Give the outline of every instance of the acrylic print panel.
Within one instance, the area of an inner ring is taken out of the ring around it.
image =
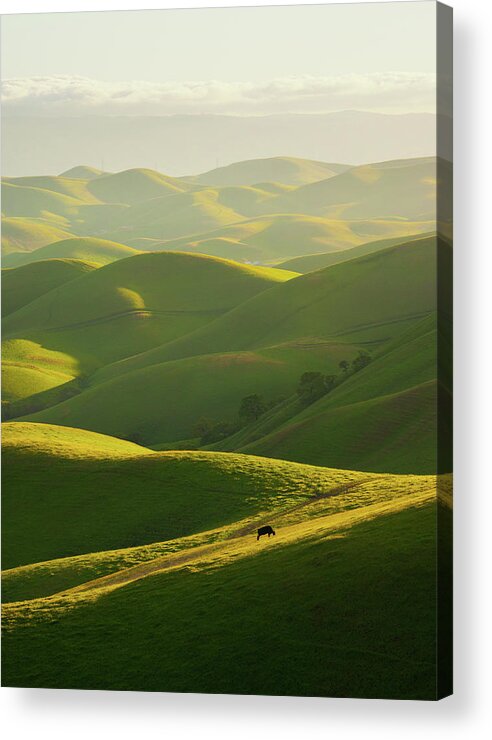
[[[336,5],[3,16],[3,466],[3,681],[6,686],[434,700],[451,693],[451,74],[451,10],[432,1]]]

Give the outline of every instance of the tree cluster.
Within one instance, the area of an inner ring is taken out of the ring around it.
[[[203,417],[197,421],[192,430],[192,436],[199,439],[202,446],[218,442],[230,436],[246,426],[254,423],[269,410],[285,399],[282,398],[268,402],[259,394],[252,394],[243,398],[240,402],[236,419],[232,421],[216,420]],[[302,405],[309,405],[328,393],[341,383],[348,377],[368,365],[372,358],[367,352],[362,351],[351,361],[343,360],[338,364],[342,373],[338,375],[333,374],[325,375],[321,372],[307,371],[302,374],[299,380],[297,388],[297,394]]]
[[[345,360],[339,361],[339,367],[342,371],[342,375],[324,375],[319,372],[306,372],[301,375],[297,388],[297,392],[300,402],[304,405],[309,405],[328,393],[352,374],[359,371],[370,363],[372,358],[367,352],[359,351],[357,357],[351,362]]]

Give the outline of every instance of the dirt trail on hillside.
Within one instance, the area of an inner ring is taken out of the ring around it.
[[[175,554],[160,556],[147,563],[134,566],[90,581],[57,594],[50,598],[80,594],[84,592],[111,589],[122,586],[155,574],[193,564],[198,568],[211,567],[231,561],[239,557],[244,557],[264,551],[266,547],[286,546],[306,538],[316,538],[329,536],[338,530],[349,528],[357,524],[382,516],[398,512],[408,508],[421,506],[435,499],[435,487],[429,487],[427,491],[338,513],[307,520],[303,522],[289,525],[279,530],[277,536],[258,542],[251,532],[208,545],[200,546]]]

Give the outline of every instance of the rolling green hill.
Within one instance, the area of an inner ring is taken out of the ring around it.
[[[282,405],[256,424],[249,439],[247,429],[215,445],[216,449],[226,449],[329,466],[401,473],[433,473],[436,467],[436,364],[435,289],[436,239],[431,237],[389,249],[304,276],[253,298],[189,335],[100,369],[91,379],[91,387],[64,402],[24,418],[29,421],[72,425],[155,444],[193,438],[193,428],[202,417],[234,423],[242,397],[257,393],[272,401],[295,394],[300,375],[308,370],[338,375],[341,359],[352,360],[359,348],[346,340],[351,334],[371,342],[379,336],[375,360],[364,370],[349,377],[332,392],[303,411],[297,401],[286,416]],[[347,320],[348,311],[325,303],[337,299],[339,306],[352,305],[352,326],[340,326],[337,322]],[[369,286],[378,291],[378,301],[363,292]],[[310,317],[303,325],[298,318],[304,311]],[[182,359],[171,360],[170,354],[180,350]],[[374,275],[384,276],[386,283],[378,285]],[[298,335],[284,336],[294,325]],[[282,321],[278,322],[276,309],[282,307]],[[415,327],[419,314],[429,316]],[[407,324],[413,329],[401,334]],[[362,302],[353,300],[362,293]],[[336,342],[336,334],[346,337]]]
[[[1,226],[2,236],[2,255],[8,255],[15,252],[32,251],[57,241],[72,237],[71,233],[52,222],[42,219],[32,219],[21,217],[3,217]]]
[[[351,167],[285,157],[238,162],[194,177],[173,178],[145,168],[110,173],[81,165],[60,175],[4,179],[2,397],[3,502],[2,573],[3,684],[12,686],[426,699],[438,699],[444,688],[437,671],[450,650],[449,614],[452,491],[451,484],[452,242],[437,236],[435,219],[436,159],[422,158]],[[258,395],[264,403],[250,416],[239,411],[244,397]],[[269,523],[276,536],[257,539],[257,528]]]
[[[167,345],[157,348],[144,357],[131,358],[119,367],[118,371],[135,369],[149,364],[214,352],[234,351],[275,345],[307,337],[331,339],[357,344],[362,343],[377,344],[390,339],[416,320],[436,309],[436,281],[437,241],[435,237],[427,237],[387,249],[296,278],[248,301],[202,328]],[[448,248],[442,242],[443,260],[449,260]]]
[[[270,158],[249,160],[218,168],[189,179],[202,185],[229,186],[254,185],[261,182],[278,182],[284,184],[297,186],[329,178],[349,169],[349,165],[331,164],[292,157],[276,157]]]
[[[88,203],[98,203],[99,199],[94,196],[90,191],[87,185],[87,181],[77,178],[70,178],[62,176],[34,176],[32,177],[3,178],[3,182],[14,186],[32,188],[39,190],[45,190],[72,197],[78,200]]]
[[[88,180],[93,179],[102,175],[109,174],[101,170],[90,166],[82,165],[80,166],[76,166],[60,174],[60,177],[64,177],[73,179],[77,179]]]
[[[294,212],[313,214],[329,218],[364,219],[399,218],[414,220],[431,220],[436,218],[435,210],[436,198],[436,159],[432,157],[427,158],[393,161],[355,167],[335,177],[305,186],[278,198],[277,211]]]
[[[47,292],[96,268],[93,263],[70,259],[52,259],[25,265],[17,268],[2,268],[2,316],[7,316]]]
[[[88,237],[74,237],[54,242],[28,253],[14,253],[7,256],[3,261],[4,267],[15,267],[45,260],[60,259],[69,259],[80,260],[100,265],[105,265],[123,258],[137,255],[139,251],[125,245],[103,239]]]
[[[309,254],[304,256],[296,257],[276,265],[278,268],[290,270],[303,274],[316,271],[344,261],[368,254],[405,242],[410,242],[415,239],[433,236],[433,234],[414,234],[403,240],[402,236],[368,242],[352,248],[317,254]]]
[[[409,229],[419,231],[427,231],[431,228],[427,222],[412,222],[411,226],[404,221],[347,221],[302,215],[276,213],[242,221],[205,233],[161,243],[153,243],[151,249],[165,249],[170,248],[193,252],[200,252],[247,262],[257,262],[276,264],[289,256],[310,255],[317,251],[324,253],[329,252],[339,257],[339,250],[347,250],[382,236],[395,236],[393,243],[401,242],[409,233]],[[333,264],[338,261],[335,257]]]
[[[4,339],[2,343],[2,401],[12,402],[46,391],[69,382],[81,373],[79,362],[72,356],[62,351],[57,351],[46,347],[39,341],[34,341],[21,338],[17,339]]]
[[[244,216],[230,207],[220,202],[219,191],[210,188],[193,192],[179,192],[163,197],[155,198],[132,206],[122,217],[120,227],[111,232],[109,236],[114,239],[123,241],[138,238],[149,238],[162,240],[177,239],[183,236],[213,230],[243,220]]]
[[[2,182],[1,190],[2,202],[2,212],[8,217],[48,217],[52,214],[67,217],[73,216],[78,208],[83,202],[78,198],[42,188],[14,185],[7,182]]]
[[[189,189],[189,185],[175,178],[170,177],[149,169],[140,168],[128,170],[116,173],[106,174],[101,174],[89,181],[86,188],[100,200],[109,203],[118,203],[133,204],[172,193],[183,192]]]
[[[435,539],[437,486],[443,491],[441,516],[450,516],[444,505],[448,483],[431,476],[391,476],[334,470],[241,455],[191,452],[154,453],[132,444],[74,429],[14,423],[3,426],[9,491],[17,490],[3,502],[13,529],[5,546],[11,568],[2,575],[4,608],[4,682],[11,684],[104,688],[174,690],[197,690],[271,693],[400,696],[404,685],[409,698],[432,698],[435,691]],[[267,520],[275,524],[276,537],[256,542],[255,528]],[[237,665],[260,664],[263,654],[272,655],[268,670],[237,671]],[[186,651],[180,639],[197,634],[194,651]],[[281,669],[286,655],[297,664],[295,674]],[[392,605],[382,621],[380,601]],[[333,658],[319,660],[320,644]],[[322,639],[328,630],[334,639],[326,646]],[[128,628],[140,614],[138,630]],[[405,590],[395,589],[395,582],[407,584]],[[371,633],[371,651],[367,651],[367,634]],[[275,667],[275,685],[271,679],[272,660]]]
[[[196,329],[261,291],[293,277],[295,273],[269,268],[248,266],[204,256],[167,252],[142,254],[107,265],[45,295],[4,319],[4,338],[30,340],[48,350],[63,353],[73,358],[82,373],[93,372],[96,367],[144,351]],[[17,359],[13,352],[9,358],[13,363]]]
[[[207,355],[144,367],[86,389],[79,395],[25,418],[33,421],[54,424],[66,424],[153,444],[189,439],[195,436],[194,427],[203,418],[230,423],[237,422],[240,403],[244,397],[256,393],[273,402],[296,391],[300,376],[306,371],[337,372],[340,360],[347,358],[352,359],[358,352],[351,345],[323,342],[315,344],[299,342],[253,351]]]
[[[11,422],[3,425],[5,481],[4,515],[10,523],[3,543],[5,568],[61,557],[157,542],[196,533],[235,522],[273,508],[285,510],[316,495],[320,489],[343,491],[345,485],[367,480],[367,476],[353,471],[328,470],[252,457],[222,453],[194,452],[153,452],[134,444],[73,428]]]
[[[437,364],[437,338],[436,315],[432,314],[399,336],[385,347],[366,368],[348,377],[328,394],[306,408],[294,397],[259,419],[255,424],[212,446],[213,449],[232,450],[333,467],[353,466],[355,459],[360,470],[429,474],[436,471],[439,462],[440,473],[450,469],[451,461],[446,455],[438,459],[437,429],[439,422],[442,445],[451,433],[451,422],[446,396],[448,392],[444,376],[440,387],[441,399],[438,407]],[[445,352],[446,336],[440,335],[441,354]]]
[[[308,461],[312,464],[338,466],[344,463],[353,464],[357,459],[360,469],[375,472],[383,471],[401,474],[432,474],[437,472],[437,381],[429,382],[401,392],[338,407],[326,408],[318,415],[301,418],[294,417],[289,424],[268,436],[241,448],[241,452],[297,461]]]

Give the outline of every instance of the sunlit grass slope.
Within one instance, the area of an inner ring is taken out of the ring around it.
[[[7,317],[4,322],[4,336],[18,336],[40,342],[46,347],[67,353],[91,365],[104,364],[143,351],[196,329],[254,295],[292,277],[292,273],[268,268],[249,266],[205,256],[166,252],[142,254],[107,265],[35,301]]]
[[[233,186],[252,185],[263,182],[279,182],[284,184],[297,186],[325,179],[349,169],[349,165],[333,164],[292,157],[276,157],[271,158],[248,160],[217,168],[189,179],[196,183],[208,185],[225,186]]]
[[[363,244],[346,249],[323,253],[315,254],[309,254],[304,256],[296,257],[276,265],[278,268],[292,270],[302,274],[322,269],[332,265],[372,253],[401,243],[414,241],[414,239],[432,236],[432,234],[411,234],[406,240],[400,236],[367,242]]]
[[[75,358],[66,353],[48,349],[38,342],[20,339],[5,339],[2,344],[2,399],[8,401],[15,401],[47,390],[71,381],[79,372],[79,364]]]
[[[63,176],[33,176],[30,177],[3,178],[3,182],[20,187],[34,188],[67,195],[87,203],[96,203],[100,201],[90,191],[87,186],[87,182],[79,178],[70,178]]]
[[[60,227],[55,223],[42,219],[33,219],[21,217],[4,217],[1,224],[2,238],[2,254],[7,255],[14,252],[32,251],[57,241],[71,237],[71,233],[65,229]]]
[[[144,237],[163,240],[176,239],[184,236],[211,230],[244,220],[244,216],[233,208],[220,201],[218,190],[210,188],[191,192],[179,192],[145,201],[134,205],[123,214],[119,227],[108,235],[115,240],[135,239]]]
[[[379,237],[395,237],[394,243],[402,242],[408,234],[423,231],[428,231],[433,227],[425,222],[406,222],[401,220],[387,221],[355,221],[323,218],[301,214],[275,213],[238,222],[215,230],[154,245],[154,249],[178,248],[185,251],[199,252],[226,257],[240,261],[275,263],[290,256],[311,255],[316,252],[334,254],[333,264],[338,261],[339,250],[348,250]],[[265,201],[269,207],[276,207],[275,201]],[[365,254],[372,250],[359,252]]]
[[[327,533],[345,527],[437,498],[445,504],[451,507],[452,496],[451,477],[375,475],[349,475],[348,471],[330,470],[330,477],[316,478],[319,468],[302,466],[313,473],[311,494],[294,497],[291,502],[281,497],[271,499],[272,508],[217,528],[178,538],[134,547],[109,550],[49,560],[7,569],[2,572],[2,596],[5,603],[54,595],[63,590],[75,588],[89,595],[95,590],[121,586],[167,569],[187,566],[198,562],[223,564],[232,558],[251,556],[261,547],[255,544],[256,538],[251,538],[259,524],[269,519],[282,531],[282,546],[310,536],[323,530]]]
[[[278,199],[279,206],[283,206],[285,211],[316,214],[327,217],[370,219],[399,217],[404,219],[419,220],[432,219],[436,217],[436,159],[432,157],[427,158],[391,161],[355,167],[333,178],[316,183],[306,185]],[[442,183],[443,187],[447,187],[449,180]],[[442,214],[443,219],[449,218],[449,214]]]
[[[53,259],[77,259],[101,265],[105,265],[123,258],[135,255],[140,251],[124,245],[104,239],[89,237],[74,237],[54,242],[32,251],[20,254],[16,253],[6,257],[3,262],[5,267],[14,267],[44,260]]]
[[[368,476],[348,471],[331,471],[290,463],[234,454],[201,452],[154,452],[133,444],[78,429],[40,424],[11,422],[3,425],[5,491],[3,515],[8,522],[3,539],[5,568],[71,555],[145,544],[188,535],[230,523],[275,507],[287,507],[301,502],[321,490],[336,488]]]
[[[348,696],[427,699],[436,698],[436,535],[435,492],[428,483],[427,493],[330,516],[323,516],[277,527],[277,537],[257,543],[253,534],[165,556],[58,596],[4,606],[4,652],[3,681],[8,685],[331,696]],[[73,579],[62,562],[54,561],[51,573],[60,585]],[[91,567],[87,561],[78,565],[86,579]]]
[[[152,444],[192,438],[197,421],[204,417],[233,423],[237,421],[240,401],[246,396],[256,393],[270,401],[295,393],[301,375],[306,369],[327,373],[337,373],[340,359],[353,358],[357,352],[355,347],[336,343],[322,342],[313,344],[296,343],[252,351],[206,355],[153,365],[107,380],[60,404],[26,417],[33,421],[70,425],[130,438],[134,436],[146,444]],[[125,362],[109,367],[115,372],[124,370]],[[103,370],[98,375],[100,380],[109,374]]]
[[[208,325],[165,346],[159,347],[145,358],[146,364],[213,352],[233,351],[270,346],[303,338],[340,338],[351,343],[371,342],[376,344],[390,339],[405,329],[407,325],[433,311],[436,305],[436,277],[437,247],[436,238],[417,239],[410,244],[400,245],[298,277],[244,303]],[[143,362],[142,358],[128,361],[128,368]],[[443,246],[443,261],[451,258]]]
[[[435,315],[431,315],[388,345],[366,368],[351,376],[323,398],[304,409],[294,396],[251,426],[216,445],[216,449],[234,450],[336,467],[355,466],[362,470],[431,474],[437,470],[437,336]],[[441,438],[450,433],[451,419],[447,417],[446,406],[443,402],[440,407]],[[440,458],[441,470],[449,470],[450,460]],[[441,337],[441,353],[445,340]],[[443,386],[440,393],[447,393]]]
[[[70,259],[54,259],[34,263],[12,269],[2,269],[2,315],[5,316],[17,310],[47,292],[96,268],[93,263]]]
[[[69,217],[75,213],[78,206],[84,203],[80,199],[72,196],[46,189],[28,186],[14,185],[7,182],[2,182],[1,190],[2,198],[2,212],[7,216],[47,217],[51,214]]]
[[[101,174],[96,178],[92,178],[87,185],[87,189],[100,200],[109,203],[122,203],[131,204],[173,193],[187,191],[190,186],[181,180],[167,176],[150,169],[137,168],[110,174]]]

